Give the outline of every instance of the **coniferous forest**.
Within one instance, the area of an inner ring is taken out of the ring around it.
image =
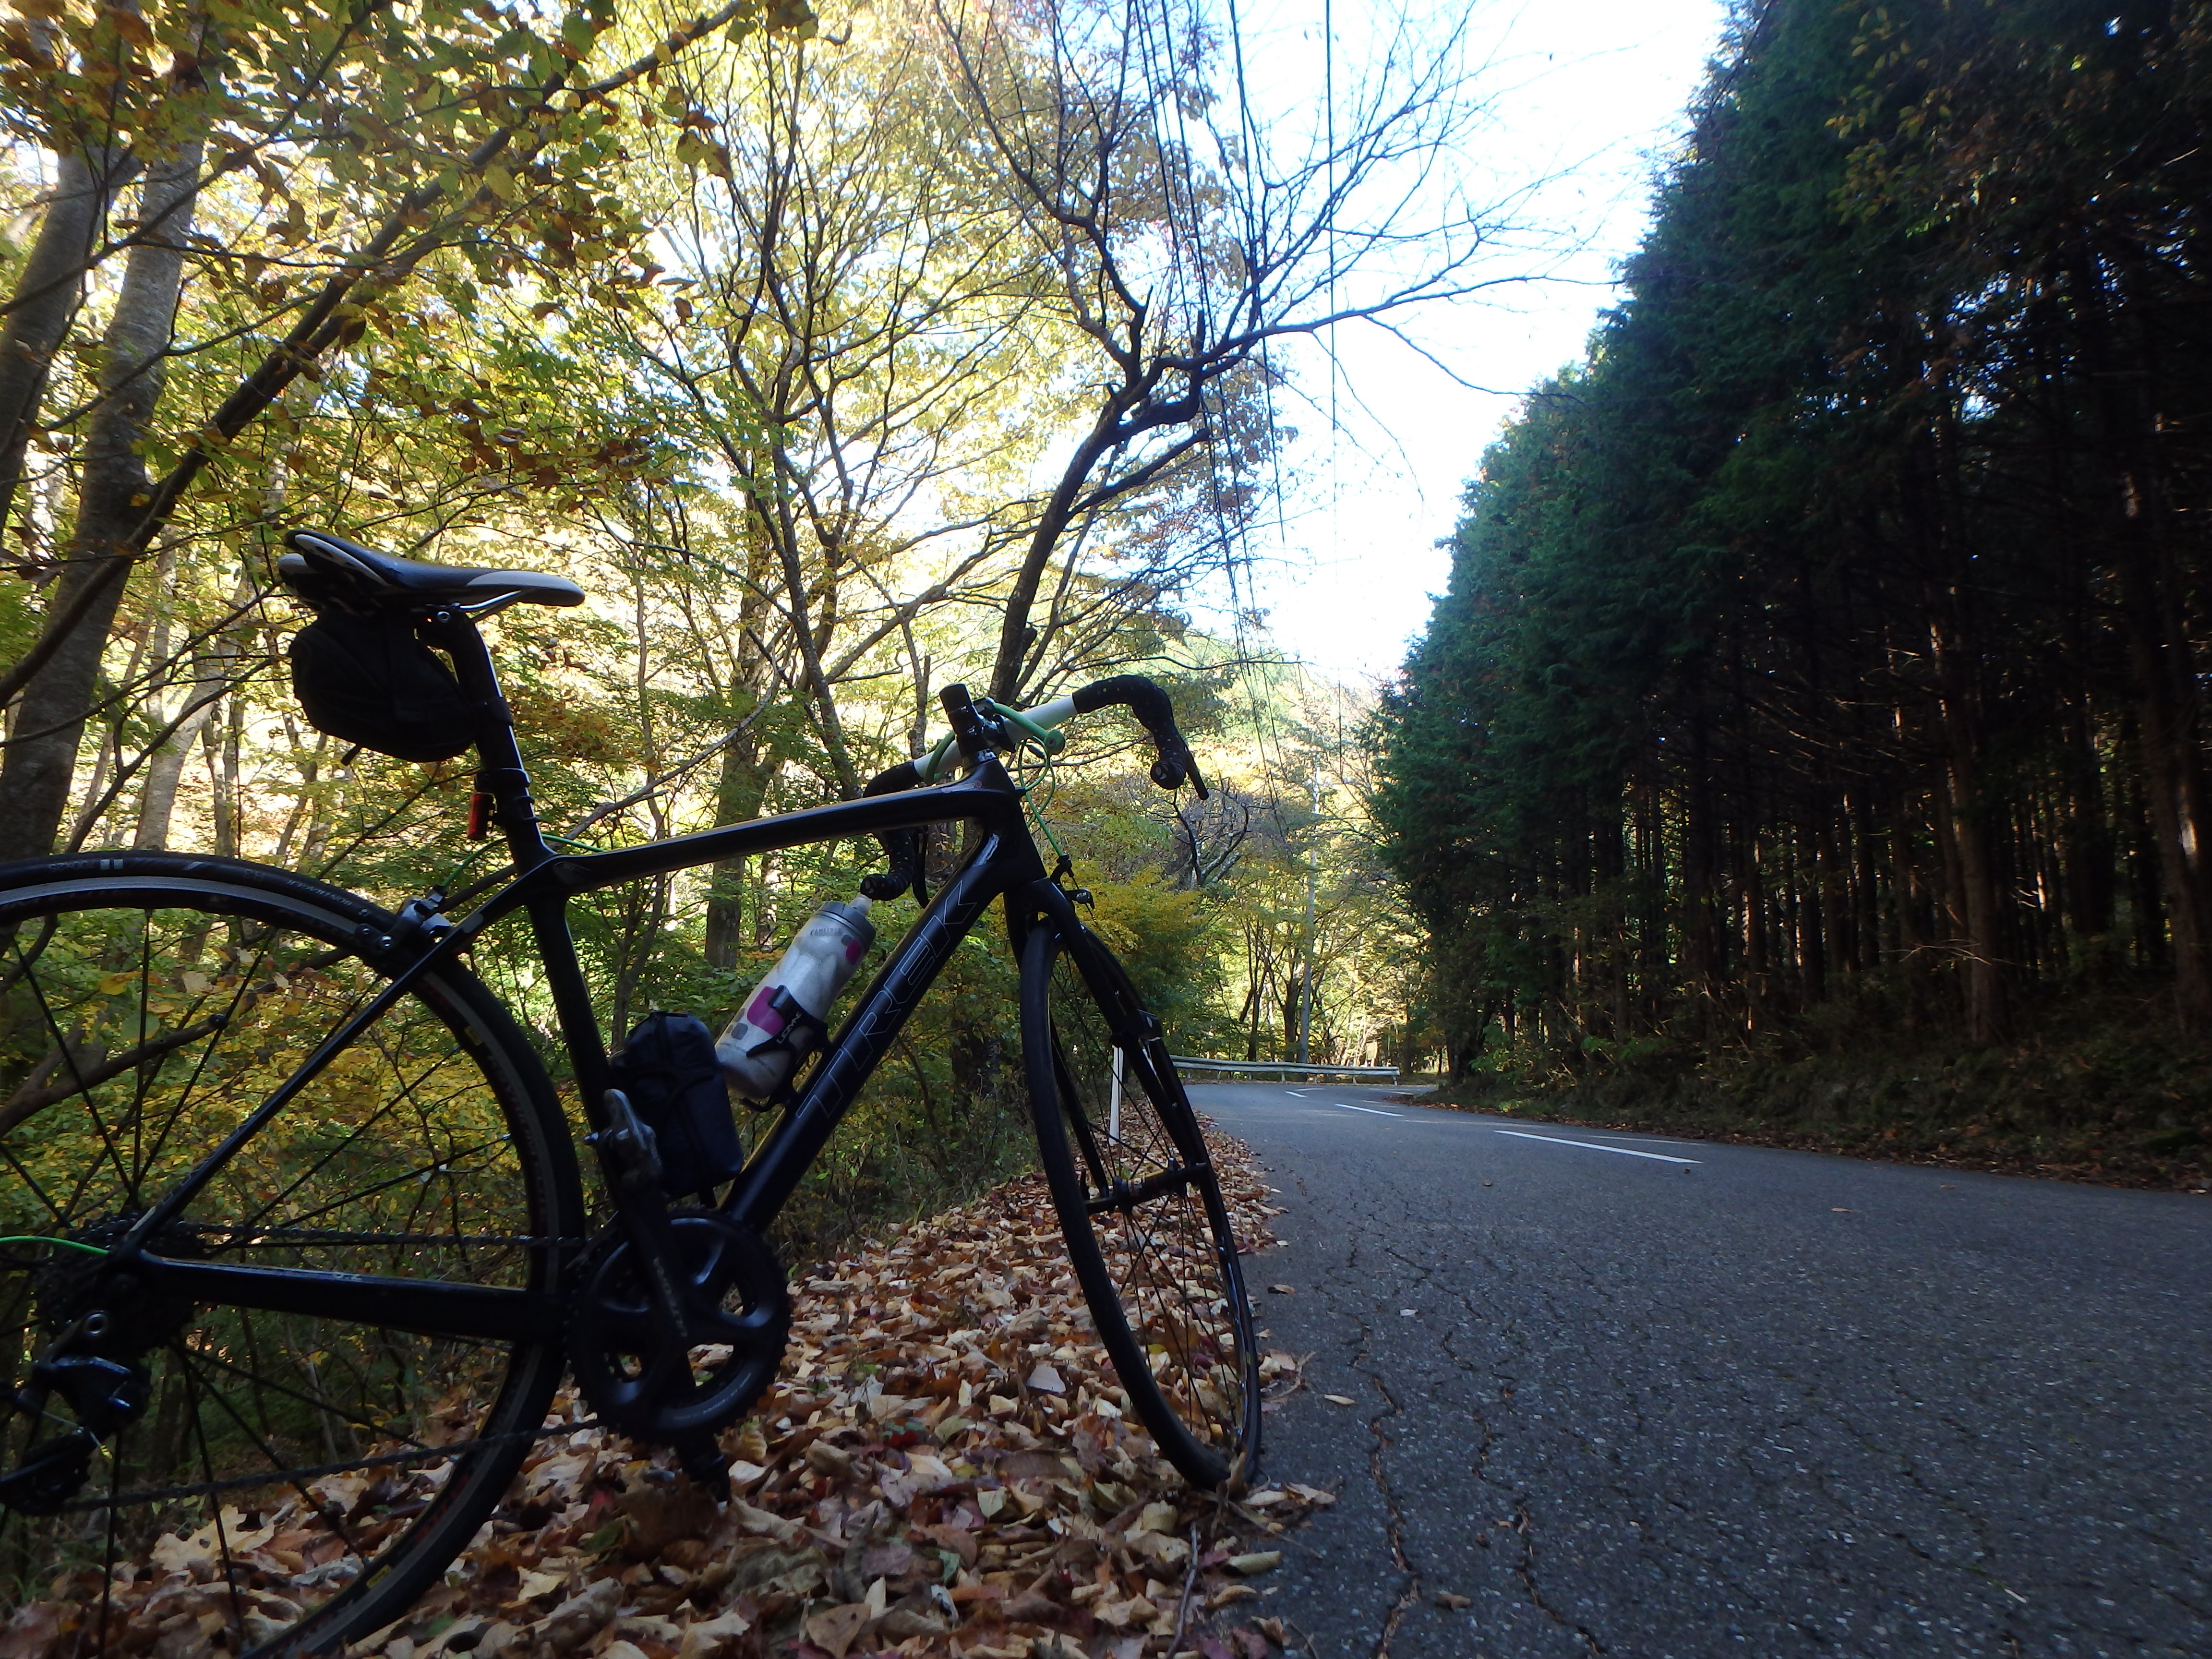
[[[2212,283],[2203,216],[2212,195],[2212,6],[2046,0],[1908,0],[1882,7],[1757,0],[1739,6],[1622,290],[1582,361],[1534,391],[1468,489],[1447,592],[1380,719],[1381,812],[1395,860],[1437,943],[1436,995],[1459,1076],[1504,1065],[1578,1078],[1683,1075],[1732,1056],[1892,1075],[1826,1091],[1942,1140],[2030,1129],[2099,1155],[2191,1158],[2206,1115],[2198,1045],[2212,1033],[2212,829],[2202,687],[2212,639]],[[1770,1066],[1765,1112],[1793,1109]]]

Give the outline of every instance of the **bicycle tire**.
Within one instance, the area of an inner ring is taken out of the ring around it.
[[[1125,1394],[1168,1459],[1194,1486],[1238,1491],[1255,1471],[1261,1433],[1259,1360],[1236,1242],[1200,1125],[1158,1034],[1120,965],[1094,933],[1045,918],[1034,926],[1024,950],[1021,989],[1023,1049],[1043,1169],[1079,1281]],[[1123,1074],[1116,1108],[1113,1067],[1118,1052]]]
[[[107,1352],[143,1371],[143,1408],[108,1437],[69,1507],[50,1516],[0,1509],[0,1594],[16,1605],[46,1600],[80,1655],[140,1650],[162,1620],[220,1614],[234,1656],[331,1653],[400,1617],[489,1518],[539,1433],[564,1365],[558,1340],[465,1340],[317,1316],[121,1296],[100,1289]],[[392,915],[361,897],[275,869],[226,860],[146,854],[61,858],[0,867],[0,1363],[20,1386],[37,1350],[92,1291],[98,1258],[51,1241],[111,1242],[384,981]],[[560,1292],[581,1230],[582,1206],[570,1135],[542,1064],[506,1010],[465,967],[450,963],[423,977],[248,1144],[155,1243],[165,1255]],[[64,1430],[17,1410],[7,1417],[0,1471]],[[66,1421],[70,1410],[56,1394],[45,1409]]]

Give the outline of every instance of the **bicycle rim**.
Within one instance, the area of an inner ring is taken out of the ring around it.
[[[1143,1018],[1120,969],[1094,936],[1081,933],[1072,941],[1047,924],[1034,932],[1024,956],[1024,1046],[1044,1166],[1071,1255],[1104,1345],[1130,1401],[1170,1460],[1194,1485],[1232,1487],[1249,1479],[1257,1457],[1261,1405],[1254,1335],[1233,1235],[1197,1119],[1158,1042],[1146,1043]]]
[[[20,867],[0,896],[0,1363],[20,1388],[41,1350],[91,1305],[103,1310],[99,1352],[135,1375],[143,1406],[102,1438],[85,1480],[54,1515],[0,1510],[0,1592],[63,1637],[62,1655],[138,1652],[160,1632],[163,1653],[327,1651],[395,1619],[478,1529],[540,1429],[562,1366],[558,1345],[459,1341],[320,1316],[170,1303],[102,1281],[99,1250],[152,1206],[385,981],[352,947],[389,920],[349,895],[303,900],[297,878],[152,856],[105,860],[100,879],[45,881]],[[152,1242],[158,1254],[268,1267],[550,1290],[578,1210],[573,1158],[542,1069],[483,988],[458,969],[428,978],[349,1046]],[[75,1412],[58,1393],[39,1417],[14,1413],[0,1469],[70,1430]]]

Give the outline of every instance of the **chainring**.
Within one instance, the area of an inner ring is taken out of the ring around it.
[[[790,1314],[784,1274],[770,1245],[757,1231],[718,1211],[684,1207],[669,1216],[678,1286],[690,1329],[688,1344],[664,1327],[634,1243],[617,1229],[610,1228],[587,1254],[568,1326],[568,1349],[577,1382],[602,1421],[633,1437],[672,1443],[710,1433],[741,1416],[775,1377],[786,1346]]]

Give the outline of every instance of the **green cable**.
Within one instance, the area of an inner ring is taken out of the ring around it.
[[[92,1246],[78,1241],[46,1236],[0,1236],[0,1245],[28,1243],[53,1245],[74,1249],[100,1256],[110,1254],[106,1249]]]
[[[1066,740],[1065,732],[1055,728],[1044,728],[1021,711],[989,702],[989,708],[1024,732],[1041,746],[1048,757],[1056,754],[1064,747]]]
[[[941,760],[954,741],[953,734],[948,732],[941,738],[927,757],[915,763],[918,775],[925,783],[933,782],[938,775]]]
[[[1043,805],[1048,805],[1056,790],[1056,779],[1050,760],[1044,761],[1045,776],[1039,781],[1045,786],[1043,805],[1040,804],[1036,794],[1028,787],[1023,790],[1024,804],[1031,820],[1060,859],[1072,862],[1065,848],[1058,840],[1043,812]]]

